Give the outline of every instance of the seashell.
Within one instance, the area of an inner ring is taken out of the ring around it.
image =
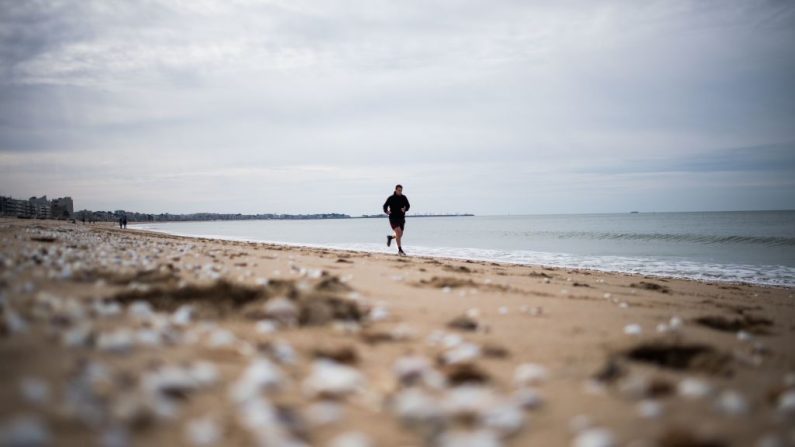
[[[128,329],[118,329],[108,333],[100,333],[96,343],[99,350],[121,354],[129,352],[132,348],[134,343],[134,337],[133,332]]]
[[[533,363],[526,363],[518,366],[514,373],[514,383],[518,386],[533,386],[542,383],[547,380],[549,374],[545,366]]]
[[[208,347],[213,348],[225,348],[229,347],[235,343],[236,339],[235,335],[231,332],[227,330],[219,328],[215,328],[210,334],[207,344]]]
[[[149,318],[154,314],[151,304],[148,302],[139,300],[132,303],[128,306],[128,314],[138,319],[144,320]]]
[[[572,442],[572,447],[614,447],[618,445],[612,432],[604,428],[589,428],[580,433]]]
[[[269,360],[265,358],[258,358],[251,363],[243,373],[241,377],[233,384],[230,390],[230,396],[236,402],[240,403],[257,397],[260,391],[270,391],[280,389],[284,384],[285,379],[279,368]]]
[[[639,402],[636,407],[637,412],[640,417],[648,419],[657,419],[661,417],[664,412],[663,407],[661,403],[655,400],[647,399]]]
[[[682,318],[678,316],[673,316],[669,321],[669,326],[671,330],[677,330],[681,328],[683,326],[684,322]]]
[[[507,315],[509,312],[509,308],[506,306],[502,306],[498,308],[498,313],[501,315]]]
[[[629,324],[624,327],[624,333],[627,335],[639,335],[642,333],[642,329],[640,325],[636,324]]]
[[[476,415],[480,416],[493,406],[497,401],[495,394],[491,389],[482,386],[470,385],[463,385],[449,390],[441,402],[442,407],[446,414],[455,417],[461,416]]]
[[[375,445],[370,437],[360,432],[348,432],[335,436],[328,445],[330,447],[372,447]]]
[[[436,399],[435,399],[426,392],[417,388],[411,388],[400,392],[395,397],[392,406],[393,410],[401,421],[408,426],[420,426],[435,425],[441,423],[443,416],[443,411]]]
[[[680,396],[688,398],[702,398],[707,396],[712,393],[712,387],[706,382],[702,380],[694,378],[685,378],[678,383],[677,388],[677,392]]]
[[[384,306],[376,306],[370,311],[369,316],[370,321],[381,321],[385,320],[390,317],[390,312],[388,308]]]
[[[268,299],[264,306],[264,312],[267,317],[286,325],[293,325],[297,321],[299,312],[297,307],[290,299],[283,297]]]
[[[486,410],[481,419],[484,427],[492,430],[502,437],[508,437],[520,431],[523,427],[525,423],[525,417],[519,406],[508,403],[501,403]]]
[[[192,305],[184,304],[179,307],[173,314],[171,318],[172,323],[178,326],[186,326],[190,324],[193,320],[195,315],[195,311]]]
[[[46,404],[50,399],[50,387],[48,383],[38,378],[32,377],[25,377],[20,382],[20,391],[24,399],[33,404],[40,405]]]
[[[193,363],[189,368],[188,372],[193,379],[199,386],[204,387],[211,386],[218,382],[220,375],[215,365],[208,361],[199,360]]]
[[[786,413],[795,413],[795,390],[788,390],[780,395],[778,401],[778,410]]]
[[[442,360],[445,364],[452,365],[458,364],[471,363],[481,357],[482,352],[479,346],[473,343],[468,342],[464,342],[445,352],[441,356]]]
[[[747,401],[743,395],[736,391],[732,390],[724,390],[717,398],[714,404],[716,410],[724,414],[733,416],[747,414],[749,410],[749,406]]]
[[[278,324],[272,320],[259,320],[255,326],[255,330],[259,333],[264,335],[271,334],[278,331]]]
[[[365,382],[363,375],[357,369],[331,361],[323,359],[319,359],[313,363],[312,370],[303,383],[304,390],[309,396],[341,397],[355,392],[362,388]]]
[[[533,410],[539,408],[544,405],[544,400],[540,392],[532,388],[520,388],[513,393],[512,400],[515,404],[526,410]]]
[[[329,401],[322,401],[310,405],[306,410],[306,416],[310,424],[317,426],[322,426],[332,424],[340,421],[344,414],[344,409],[340,404]]]
[[[20,447],[50,445],[52,438],[47,426],[38,418],[33,416],[17,416],[4,424],[0,429],[0,445],[12,447]]]
[[[568,425],[569,431],[575,434],[581,433],[593,427],[592,421],[589,416],[582,414],[573,417],[569,420]]]
[[[500,447],[502,445],[497,434],[492,431],[483,429],[469,431],[461,430],[457,430],[445,432],[440,436],[437,445],[440,447]]]
[[[210,446],[218,444],[221,440],[222,431],[218,423],[213,419],[209,417],[189,420],[185,427],[185,437],[189,444],[200,447]]]

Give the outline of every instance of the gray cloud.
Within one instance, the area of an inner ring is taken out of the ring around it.
[[[72,194],[78,206],[183,212],[200,210],[309,212],[316,211],[369,212],[397,180],[413,191],[418,210],[493,213],[620,211],[641,205],[664,209],[795,208],[791,141],[795,141],[795,7],[791,2],[767,1],[562,2],[470,1],[413,2],[191,1],[162,0],[142,3],[95,1],[7,2],[0,3],[0,192],[22,196]],[[317,199],[331,190],[340,198],[336,209],[318,209],[329,201]],[[700,193],[682,195],[683,184]]]

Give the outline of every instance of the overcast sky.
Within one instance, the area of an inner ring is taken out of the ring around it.
[[[468,212],[494,214],[771,209],[795,209],[795,1],[486,1],[301,1],[110,0],[36,1],[0,0],[0,194],[18,197],[71,195],[77,208],[154,212],[313,212],[376,213],[396,182],[403,184],[416,212]]]

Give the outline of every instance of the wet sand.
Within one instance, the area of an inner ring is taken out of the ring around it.
[[[0,442],[64,445],[260,445],[411,446],[435,445],[646,446],[771,446],[795,444],[795,303],[792,289],[704,282],[471,261],[410,257],[179,237],[99,225],[4,219],[0,227]]]

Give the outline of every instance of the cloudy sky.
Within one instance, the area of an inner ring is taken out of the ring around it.
[[[700,210],[795,209],[795,3],[790,1],[591,1],[252,0],[44,1],[0,0],[0,194],[18,197],[72,195],[78,209],[123,209],[147,212],[315,212],[376,213],[396,182],[403,183],[415,211],[499,214]]]

